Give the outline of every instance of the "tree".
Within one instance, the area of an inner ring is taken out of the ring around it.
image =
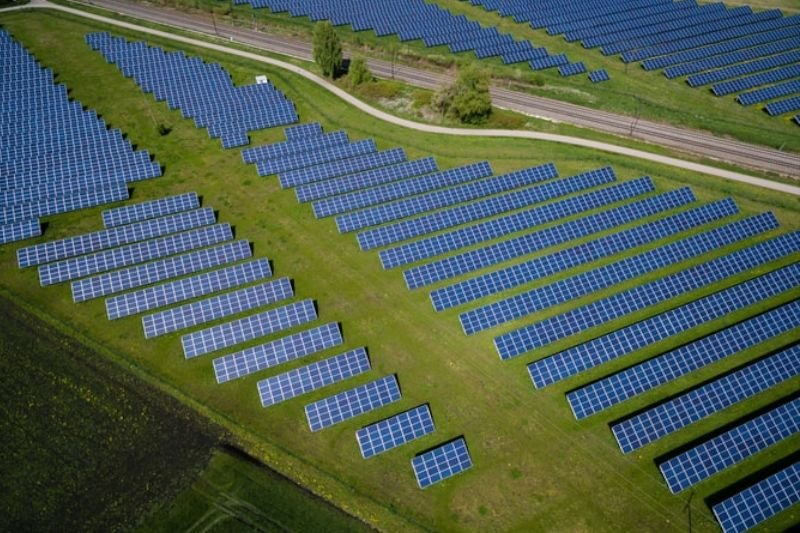
[[[351,87],[355,87],[362,84],[373,80],[373,76],[367,65],[365,58],[358,57],[351,60],[348,70],[348,81]]]
[[[342,47],[338,37],[332,25],[329,21],[323,21],[317,23],[314,28],[313,37],[313,52],[314,60],[320,67],[324,76],[332,78],[336,76],[341,70],[343,62],[343,56]]]
[[[436,94],[432,102],[434,107],[438,109],[443,114],[467,124],[479,124],[485,122],[490,115],[492,110],[489,89],[489,79],[486,73],[473,66],[469,66],[461,70],[454,84],[445,87]]]

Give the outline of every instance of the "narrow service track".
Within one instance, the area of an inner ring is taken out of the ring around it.
[[[14,9],[51,9],[98,21],[110,25],[121,27],[202,48],[213,50],[282,68],[301,76],[317,84],[362,111],[376,118],[402,127],[434,134],[461,136],[518,138],[554,142],[598,150],[646,160],[730,180],[741,182],[794,195],[800,196],[800,187],[763,179],[706,165],[607,143],[567,136],[527,131],[487,129],[461,129],[423,124],[396,117],[366,104],[328,81],[298,66],[279,60],[205,41],[177,35],[114,19],[68,7],[49,3],[45,0],[34,0],[29,4]]]

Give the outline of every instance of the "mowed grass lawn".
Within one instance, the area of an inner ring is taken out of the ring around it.
[[[608,372],[607,367],[542,391],[532,389],[524,364],[581,339],[577,339],[501,364],[491,344],[496,333],[533,321],[532,317],[467,339],[460,330],[455,311],[436,315],[425,291],[406,291],[399,271],[383,272],[375,253],[360,253],[352,235],[339,235],[332,220],[316,221],[307,206],[298,205],[293,192],[280,190],[275,178],[259,178],[253,167],[242,164],[238,151],[225,151],[203,131],[142,92],[83,42],[86,33],[107,28],[57,13],[1,13],[0,22],[71,89],[71,96],[99,112],[110,125],[126,132],[133,143],[149,150],[166,167],[164,177],[133,186],[133,202],[194,190],[228,222],[234,223],[237,237],[251,240],[257,255],[272,259],[276,276],[291,276],[299,298],[311,297],[317,300],[321,322],[340,321],[347,343],[314,359],[361,345],[368,346],[375,371],[339,386],[267,409],[260,408],[255,385],[268,371],[222,386],[215,385],[209,356],[188,362],[182,356],[178,334],[145,342],[138,317],[108,323],[102,300],[74,305],[67,285],[40,289],[35,270],[17,270],[14,245],[0,248],[1,287],[76,334],[86,336],[116,358],[158,382],[235,433],[254,456],[351,513],[382,529],[651,531],[682,530],[714,531],[716,526],[704,500],[742,478],[788,456],[799,445],[791,439],[737,468],[700,485],[693,496],[670,496],[653,462],[654,458],[797,389],[797,380],[778,386],[774,391],[629,457],[622,457],[609,431],[607,422],[652,403],[653,394],[581,423],[574,422],[563,393]],[[420,134],[373,121],[303,79],[237,58],[184,48],[228,68],[237,83],[250,83],[255,75],[264,73],[296,103],[302,121],[319,120],[329,130],[343,128],[355,139],[374,137],[381,148],[404,146],[411,158],[435,154],[441,168],[487,159],[497,173],[553,161],[564,176],[611,164],[623,180],[649,173],[662,191],[690,184],[701,201],[734,195],[744,214],[774,210],[784,231],[800,227],[798,199],[711,178],[581,149],[520,140],[451,138]],[[397,372],[404,399],[395,405],[317,433],[309,434],[302,406],[331,392]],[[361,459],[353,434],[360,426],[429,401],[438,429],[433,435],[367,461]],[[413,454],[463,433],[466,438],[476,467],[450,481],[422,492],[417,488],[409,462]],[[100,208],[48,219],[46,241],[101,228]],[[717,374],[797,338],[796,331],[768,345],[713,366]],[[282,140],[280,129],[255,134],[253,144]],[[675,393],[711,372],[667,386],[661,395]],[[660,345],[661,352],[702,333],[695,332]],[[783,515],[769,525],[778,529],[792,524],[792,516]],[[749,313],[789,300],[793,295],[783,295]],[[157,134],[162,122],[174,128],[167,137]],[[651,314],[652,310],[617,322],[626,324]],[[752,271],[717,287],[757,275]],[[275,374],[309,361],[274,369]],[[171,43],[148,39],[151,43],[172,48]],[[115,34],[141,38],[133,34],[113,30]]]

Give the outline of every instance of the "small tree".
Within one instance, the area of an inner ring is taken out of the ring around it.
[[[314,28],[313,37],[313,54],[314,60],[320,67],[324,76],[332,78],[336,76],[341,70],[343,62],[343,56],[342,47],[338,37],[332,25],[329,21],[323,21],[317,23]]]
[[[367,65],[366,59],[359,57],[353,59],[350,63],[348,71],[348,81],[351,87],[355,87],[364,83],[370,82],[373,80],[373,76]]]
[[[479,124],[485,122],[492,112],[488,75],[473,66],[462,69],[453,85],[445,87],[437,93],[433,100],[433,106],[443,114],[467,124]]]

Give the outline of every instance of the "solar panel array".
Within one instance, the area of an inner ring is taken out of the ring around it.
[[[152,338],[254,309],[272,304],[291,297],[294,293],[291,283],[288,278],[282,278],[277,280],[264,283],[187,304],[142,317],[142,321],[145,338]]]
[[[663,269],[766,231],[764,218],[771,219],[771,217],[756,216],[688,237],[594,269],[541,286],[505,299],[501,299],[463,313],[459,316],[464,332],[469,335],[541,311],[553,306],[597,292],[643,275]]]
[[[233,83],[229,74],[218,64],[210,64],[180,52],[169,52],[142,42],[130,42],[105,32],[99,32],[86,35],[86,41],[92,49],[100,52],[109,63],[115,64],[126,77],[131,77],[144,92],[151,93],[159,101],[166,101],[171,109],[179,109],[184,118],[193,118],[196,126],[206,128],[211,138],[220,138],[224,148],[230,148],[249,144],[248,132],[292,123],[298,120],[294,104],[269,82],[237,87]]]
[[[668,401],[660,404],[612,426],[612,430],[623,453],[628,453],[704,418],[765,391],[780,383],[800,375],[800,344],[765,358],[732,373],[712,381]]]
[[[267,407],[319,389],[365,372],[371,368],[367,352],[363,347],[341,354],[259,381],[258,388],[262,406]]]
[[[712,509],[724,533],[741,533],[753,527],[784,510],[800,502],[800,462],[796,462],[791,465],[770,476],[759,481],[738,493],[714,505]]]
[[[397,401],[401,399],[401,394],[398,382],[394,375],[390,375],[326,398],[305,406],[306,417],[311,431],[318,431]]]
[[[576,419],[587,417],[698,369],[756,345],[800,326],[800,300],[782,306],[654,358],[568,393],[567,397]]]
[[[0,244],[41,236],[39,218],[128,199],[127,183],[161,176],[160,164],[152,161],[148,151],[136,151],[119,130],[112,129],[92,110],[84,109],[80,102],[70,100],[65,85],[56,84],[52,70],[41,67],[33,56],[5,30],[0,30],[0,70],[7,74],[0,81],[0,136],[2,140],[0,152]]]
[[[800,267],[793,265],[764,275],[688,303],[663,313],[609,333],[529,365],[529,371],[535,387],[541,388],[618,358],[692,328],[723,317],[754,304],[795,288],[800,282]]]
[[[103,211],[102,216],[104,227],[111,228],[186,211],[200,208],[199,196],[194,192],[190,192],[120,207]]]
[[[420,438],[435,431],[433,419],[428,406],[423,405],[416,408],[403,412],[381,421],[362,428],[355,433],[363,458],[368,458],[400,446],[412,440]]]
[[[469,469],[472,465],[472,460],[463,437],[462,437],[416,456],[412,461],[412,465],[419,487],[423,489]]]
[[[426,47],[445,46],[453,53],[472,51],[477,58],[500,57],[505,64],[527,62],[533,68],[544,68],[568,62],[561,54],[550,56],[547,50],[525,40],[519,41],[508,34],[500,33],[495,27],[485,27],[460,15],[456,15],[436,5],[427,3],[423,0],[384,0],[380,10],[375,10],[373,3],[368,0],[352,0],[344,4],[337,0],[234,0],[234,4],[248,4],[255,8],[268,8],[273,12],[286,12],[296,17],[308,17],[313,21],[328,20],[335,25],[350,25],[356,31],[373,30],[378,36],[397,35],[400,41],[421,40]]]
[[[495,346],[501,359],[508,359],[607,322],[625,315],[657,304],[723,280],[728,277],[746,272],[751,269],[800,251],[800,233],[794,233],[778,237],[689,268],[555,316],[495,337]]]
[[[563,35],[568,42],[579,42],[586,48],[599,48],[604,55],[619,55],[624,62],[640,62],[646,70],[664,69],[665,76],[671,79],[687,76],[689,85],[695,87],[735,77],[752,76],[747,82],[737,80],[713,87],[713,93],[719,96],[741,91],[797,76],[796,69],[790,69],[781,75],[776,71],[763,72],[783,65],[797,63],[800,50],[800,15],[785,17],[777,8],[754,13],[749,6],[726,8],[722,3],[702,4],[687,2],[625,0],[614,2],[588,4],[581,0],[530,3],[526,0],[471,0],[472,4],[513,17],[516,22],[529,24],[534,28],[546,28],[550,35]],[[604,70],[589,73],[589,79],[594,83],[607,80],[608,76]],[[571,75],[582,71],[578,66],[569,64],[560,68],[561,75]],[[539,64],[548,65],[554,58],[546,58]],[[759,95],[753,102],[767,100]],[[792,92],[800,93],[796,87]]]
[[[791,436],[800,432],[800,399],[795,399],[760,415],[659,464],[659,468],[672,493],[678,493],[717,473],[738,463],[751,456]]]

